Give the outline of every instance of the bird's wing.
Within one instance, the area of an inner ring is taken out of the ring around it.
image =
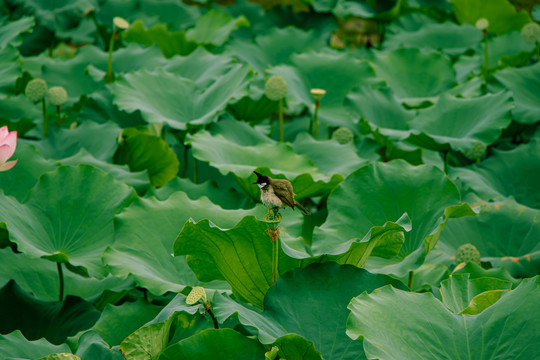
[[[276,183],[272,184],[275,193],[277,197],[279,197],[282,202],[288,206],[294,209],[294,200],[292,197],[293,192],[292,191],[292,186],[290,183],[284,182],[274,182]]]

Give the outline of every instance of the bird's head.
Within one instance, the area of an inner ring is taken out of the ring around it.
[[[257,176],[257,180],[252,184],[256,184],[261,188],[262,188],[268,184],[270,180],[270,178],[259,173],[254,171],[254,172]]]

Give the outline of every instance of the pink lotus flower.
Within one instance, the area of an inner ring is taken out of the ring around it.
[[[14,153],[16,149],[17,137],[17,131],[9,132],[7,125],[0,128],[0,171],[6,171],[12,168],[16,164],[18,160],[7,161]]]

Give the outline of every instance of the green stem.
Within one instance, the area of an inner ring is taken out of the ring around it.
[[[43,124],[43,135],[45,139],[47,136],[47,120],[46,111],[45,98],[42,98],[42,106]]]
[[[279,130],[280,142],[284,142],[284,138],[283,117],[283,99],[280,99],[279,102]]]
[[[442,154],[444,154],[444,170],[445,174],[448,174],[448,161],[449,151],[446,151]]]
[[[188,156],[189,146],[184,145],[183,164],[182,178],[186,178],[187,177],[188,167],[188,162],[189,158]]]
[[[483,68],[484,82],[482,88],[483,95],[487,94],[488,71],[488,39],[487,30],[484,30],[484,70]]]
[[[315,110],[313,118],[314,127],[313,130],[313,135],[314,139],[317,139],[318,133],[318,110],[320,106],[320,104],[319,100],[316,100],[315,105]]]
[[[278,259],[279,251],[278,253],[279,247],[279,237],[277,237],[273,243],[273,251],[272,260],[273,264],[272,269],[272,285],[273,283],[274,285],[277,280],[279,275],[278,274],[279,270],[278,265]]]
[[[64,293],[64,281],[62,265],[60,262],[57,262],[57,267],[59,279],[59,301],[63,301]]]
[[[193,170],[193,183],[196,184],[198,183],[198,166],[197,159],[193,157],[193,153],[192,152]]]
[[[210,308],[207,308],[206,310],[212,319],[214,326],[215,329],[219,329],[219,325],[217,321],[217,319],[216,319],[214,314]]]
[[[59,105],[56,106],[57,112],[57,126],[60,127],[61,125],[61,119],[60,114],[61,106]]]
[[[410,271],[409,274],[408,287],[411,292],[413,289],[414,275],[414,271]]]
[[[116,35],[116,33],[114,30],[113,33],[111,35],[109,46],[108,62],[107,79],[107,83],[108,85],[111,81],[112,75],[112,54],[114,46],[114,39]]]

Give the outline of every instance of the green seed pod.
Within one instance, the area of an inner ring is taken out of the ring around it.
[[[125,29],[129,28],[130,25],[128,21],[121,17],[114,17],[113,20],[113,24],[116,28],[124,30]]]
[[[203,287],[197,286],[195,286],[188,295],[186,299],[186,304],[191,305],[197,303],[200,299],[205,305],[207,300],[205,291]]]
[[[488,20],[484,18],[479,18],[481,19],[478,19],[475,25],[476,28],[482,31],[487,29],[489,25],[489,21]]]
[[[524,42],[533,44],[540,40],[540,25],[534,22],[532,22],[527,24],[522,28],[521,33],[522,38]]]
[[[480,142],[475,142],[472,148],[464,152],[464,156],[468,158],[470,160],[478,160],[482,158],[486,152],[487,148],[488,147],[484,144]]]
[[[40,100],[46,95],[48,87],[46,82],[42,79],[37,78],[32,80],[27,84],[27,86],[25,90],[25,94],[31,101],[35,102]]]
[[[344,127],[340,127],[333,133],[332,138],[336,140],[341,144],[345,144],[352,143],[354,138],[354,135],[352,131],[348,128]]]
[[[285,97],[288,91],[288,86],[286,81],[280,76],[271,76],[267,81],[265,85],[265,94],[270,100],[277,101]]]
[[[64,87],[60,86],[56,86],[50,88],[47,93],[47,98],[49,102],[53,105],[59,106],[64,104],[67,100],[67,93]]]
[[[462,245],[457,249],[455,257],[456,264],[474,262],[472,263],[480,264],[480,253],[474,245],[469,243]]]

